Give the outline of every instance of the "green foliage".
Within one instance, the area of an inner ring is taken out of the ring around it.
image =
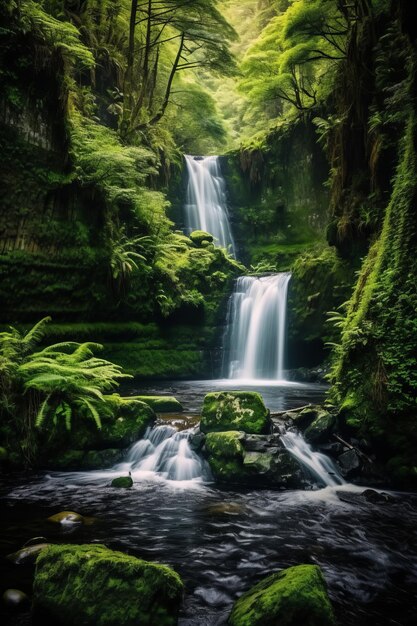
[[[34,34],[48,46],[62,53],[66,60],[71,63],[75,61],[79,63],[83,66],[90,67],[94,66],[94,58],[90,50],[80,41],[81,37],[79,30],[69,22],[59,20],[55,18],[42,8],[42,2],[36,2],[32,0],[23,0],[16,5],[19,12],[20,27],[23,33],[30,32]]]
[[[93,356],[93,350],[101,348],[100,344],[67,341],[51,345],[39,351],[35,351],[36,346],[41,342],[45,334],[45,326],[51,318],[45,318],[24,334],[13,328],[0,334],[0,408],[2,419],[14,421],[27,461],[32,461],[36,450],[36,441],[34,437],[34,427],[41,428],[46,420],[50,420],[52,430],[62,421],[70,431],[73,415],[92,418],[98,427],[101,428],[100,411],[105,410],[105,399],[102,392],[111,390],[117,385],[119,379],[128,377],[120,367],[108,361]]]
[[[242,71],[241,90],[247,94],[252,107],[252,118],[261,113],[271,119],[288,114],[301,113],[316,106],[326,98],[332,86],[336,65],[346,56],[346,38],[348,33],[350,16],[343,13],[338,4],[330,0],[296,0],[268,21],[259,36],[249,48],[242,62]]]

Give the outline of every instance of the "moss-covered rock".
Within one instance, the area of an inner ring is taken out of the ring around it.
[[[72,511],[63,511],[49,517],[48,520],[49,522],[57,524],[84,524],[84,517],[80,514],[76,512]]]
[[[122,397],[118,394],[114,394],[105,398],[111,412],[111,416],[103,418],[102,428],[98,435],[100,445],[99,448],[124,448],[130,445],[136,441],[144,434],[146,430],[155,420],[155,414],[152,408],[148,404],[134,397]]]
[[[227,431],[225,432],[213,432],[206,435],[204,450],[213,475],[216,481],[223,484],[252,485],[263,487],[299,488],[303,486],[303,479],[301,470],[299,465],[289,453],[276,440],[276,436],[248,435],[238,431]]]
[[[181,580],[175,572],[166,566],[151,563],[114,551],[99,545],[73,545],[51,546],[42,552],[37,561],[33,592],[33,602],[35,615],[65,626],[77,624],[88,626],[168,626],[176,624],[183,587]]]
[[[242,439],[244,439],[244,433],[237,431],[228,431],[226,432],[215,432],[207,434],[205,442],[206,449],[209,454],[217,457],[234,458],[243,458],[244,450],[242,443]]]
[[[159,413],[168,412],[179,412],[183,410],[183,407],[179,401],[175,397],[171,396],[135,396],[128,399],[133,400],[137,400],[146,404],[151,407],[154,411]]]
[[[330,436],[335,427],[336,419],[334,415],[324,410],[322,410],[304,432],[304,436],[307,441],[314,444],[325,442]]]
[[[192,242],[197,246],[201,246],[206,243],[212,243],[214,239],[213,237],[214,236],[209,233],[201,230],[198,230],[194,231],[189,235]]]
[[[48,468],[64,470],[77,469],[95,469],[111,467],[123,457],[122,451],[142,437],[148,427],[154,423],[156,416],[152,408],[147,404],[135,398],[126,398],[116,394],[106,396],[106,407],[101,416],[102,429],[98,429],[92,420],[76,419],[69,434],[63,425],[59,425],[51,436],[45,434],[46,441],[42,441],[42,450],[43,466]]]
[[[271,575],[263,580],[238,599],[234,606],[228,622],[230,626],[301,626],[334,626],[335,620],[323,576],[319,567],[314,565],[298,565]]]
[[[239,430],[248,433],[259,434],[264,433],[269,431],[271,427],[270,415],[269,411],[265,406],[261,395],[256,392],[233,391],[229,392],[216,392],[210,393],[205,396],[202,412],[200,427],[204,433],[235,430]]]
[[[129,476],[122,476],[116,478],[112,480],[111,485],[112,487],[117,488],[130,489],[133,485],[133,481],[131,477]]]

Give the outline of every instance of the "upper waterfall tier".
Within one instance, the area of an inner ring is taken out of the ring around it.
[[[229,221],[226,200],[225,182],[220,169],[219,158],[215,156],[197,158],[189,155],[185,155],[188,177],[185,211],[185,219],[187,232],[189,233],[195,230],[202,230],[210,233],[214,236],[216,245],[227,249],[235,257],[235,247]]]
[[[223,368],[224,374],[227,378],[252,380],[262,379],[277,380],[284,380],[284,366],[287,298],[288,286],[291,277],[291,273],[280,273],[274,275],[261,277],[245,276],[237,279],[235,289],[229,302],[228,318],[224,346],[224,359]]]

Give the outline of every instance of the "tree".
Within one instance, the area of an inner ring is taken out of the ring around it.
[[[236,66],[227,44],[236,36],[234,30],[226,21],[217,8],[218,0],[148,0],[144,1],[132,0],[131,5],[129,27],[129,37],[124,84],[124,98],[122,136],[127,137],[161,120],[169,104],[174,82],[179,72],[204,68],[213,72],[232,73]]]
[[[364,0],[349,2],[342,0],[297,0],[288,6],[284,12],[272,18],[248,51],[244,59],[242,67],[244,76],[240,88],[246,91],[255,106],[263,106],[264,102],[275,103],[275,112],[282,113],[285,107],[301,113],[317,105],[318,101],[324,99],[332,85],[332,78],[337,64],[346,58],[348,37],[350,31],[356,23],[371,11],[369,3]]]

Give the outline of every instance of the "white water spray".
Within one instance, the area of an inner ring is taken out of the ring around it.
[[[325,486],[339,486],[345,484],[344,480],[340,475],[335,465],[330,458],[323,454],[318,452],[314,452],[309,444],[304,439],[301,435],[294,432],[287,431],[286,433],[281,435],[281,440],[285,447],[300,464],[306,468],[311,475]]]
[[[197,230],[202,230],[214,235],[216,245],[229,249],[230,253],[235,257],[235,246],[230,226],[227,208],[225,182],[220,169],[219,158],[215,156],[197,158],[189,155],[185,155],[188,177],[187,195],[185,208],[186,228],[188,233]]]
[[[152,429],[148,429],[144,437],[131,447],[124,463],[115,466],[112,470],[122,473],[130,470],[133,480],[149,477],[156,475],[169,481],[190,481],[196,479],[203,479],[207,472],[204,461],[190,448],[189,441],[190,430],[178,431],[170,426],[158,426]]]
[[[291,273],[281,273],[262,277],[245,276],[238,279],[234,291],[229,302],[229,306],[225,344],[225,352],[224,373],[227,378],[251,380],[284,380],[284,365],[287,303],[288,285],[291,277]]]

